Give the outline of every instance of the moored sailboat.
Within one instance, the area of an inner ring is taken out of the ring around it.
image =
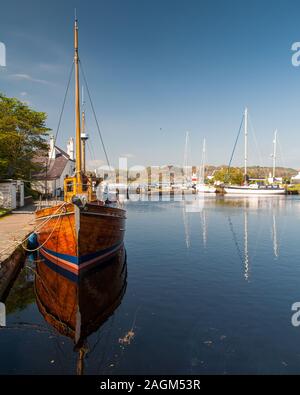
[[[96,194],[96,188],[100,181],[97,177],[87,175],[82,165],[82,154],[79,83],[78,27],[77,18],[74,27],[74,55],[75,77],[75,106],[76,138],[76,170],[75,175],[64,178],[64,201],[53,207],[36,210],[36,221],[39,229],[37,233],[40,254],[51,268],[72,278],[76,277],[89,268],[102,262],[114,255],[122,248],[125,229],[125,210],[119,207],[117,203],[98,200]]]
[[[203,141],[202,158],[202,162],[199,171],[199,181],[197,185],[196,183],[196,190],[200,193],[214,193],[216,192],[216,188],[213,185],[205,184],[205,160],[206,146],[206,142],[205,137]]]
[[[248,159],[248,110],[249,109],[245,108],[243,121],[244,123],[244,185],[226,185],[224,188],[225,193],[229,194],[250,195],[281,195],[286,193],[285,189],[276,184],[262,185],[256,184],[258,183],[253,184],[249,184],[249,178],[247,173]],[[275,177],[275,166],[273,163],[273,177]]]

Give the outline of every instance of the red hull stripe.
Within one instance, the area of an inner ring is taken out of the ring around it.
[[[46,250],[43,248],[40,249],[42,255],[51,262],[62,267],[63,268],[68,270],[75,274],[78,274],[81,269],[84,269],[92,265],[100,262],[107,258],[111,255],[115,253],[123,244],[123,242],[119,244],[103,251],[104,253],[93,258],[83,263],[78,266],[78,264],[70,262],[70,261],[61,258],[56,255],[53,254],[50,250]]]
[[[41,248],[40,253],[51,262],[60,266],[76,274],[79,272],[79,268],[77,264],[72,263],[68,261],[53,255],[47,251],[43,248]]]

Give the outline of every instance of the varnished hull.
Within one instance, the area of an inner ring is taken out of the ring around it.
[[[90,203],[80,209],[77,205],[70,203],[63,203],[60,205],[37,211],[36,216],[37,223],[40,227],[37,232],[38,241],[40,248],[39,252],[41,256],[51,268],[73,280],[82,273],[88,269],[101,263],[110,258],[119,251],[123,244],[125,228],[125,211],[121,209]]]

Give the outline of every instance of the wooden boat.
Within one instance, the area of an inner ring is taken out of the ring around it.
[[[66,177],[64,181],[64,201],[53,207],[36,210],[36,221],[38,226],[37,237],[40,253],[51,268],[72,278],[78,276],[83,271],[108,259],[122,248],[125,229],[125,210],[119,207],[117,202],[113,203],[97,200],[96,187],[101,180],[86,175],[84,153],[82,149],[79,86],[78,26],[76,19],[75,21],[74,31],[75,43],[74,63],[75,67],[75,103],[76,125],[76,171],[74,176]]]
[[[60,274],[53,270],[42,260],[37,260],[37,273],[35,277],[35,288],[36,300],[39,310],[46,322],[52,326],[58,333],[71,339],[74,343],[74,350],[78,352],[77,369],[77,374],[83,374],[84,363],[84,359],[88,351],[88,337],[99,329],[103,324],[114,312],[120,304],[126,290],[127,280],[127,274],[126,253],[124,248],[121,248],[115,256],[106,261],[105,264],[89,270],[82,276],[73,281]]]

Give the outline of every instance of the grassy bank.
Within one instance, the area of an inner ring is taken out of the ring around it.
[[[0,217],[1,217],[5,215],[10,211],[4,208],[0,207]]]

